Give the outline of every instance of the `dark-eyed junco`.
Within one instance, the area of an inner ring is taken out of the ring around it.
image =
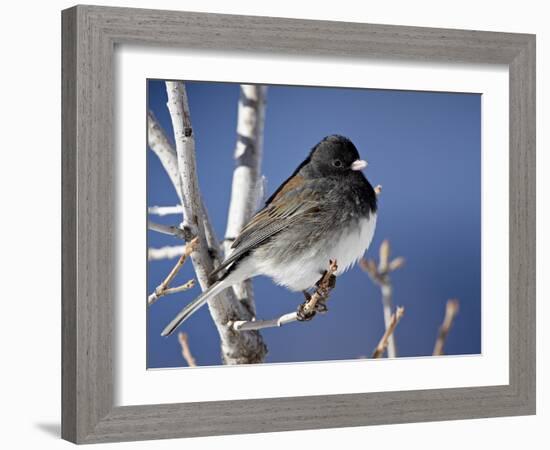
[[[372,240],[376,223],[377,201],[375,191],[361,171],[368,164],[360,158],[355,145],[345,137],[332,134],[320,141],[311,151],[309,155],[267,201],[263,209],[256,213],[232,244],[233,251],[211,275],[216,281],[205,291],[182,310],[163,330],[162,336],[170,335],[177,327],[211,298],[228,287],[258,275],[270,276],[276,283],[295,291],[303,291],[313,287],[328,267],[329,260],[337,260],[338,266],[337,275],[345,271],[361,258]]]

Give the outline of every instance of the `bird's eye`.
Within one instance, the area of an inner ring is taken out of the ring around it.
[[[333,165],[338,168],[342,166],[342,162],[338,159],[336,159],[333,161]]]

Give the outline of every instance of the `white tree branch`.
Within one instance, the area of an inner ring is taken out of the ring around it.
[[[153,222],[149,220],[148,223],[148,229],[159,232],[163,234],[171,235],[187,241],[192,240],[193,236],[190,230],[186,230],[175,226],[170,226]]]
[[[237,321],[231,323],[232,328],[237,331],[258,330],[268,328],[280,327],[286,324],[291,323],[298,320],[298,312],[291,312],[276,318],[268,320]]]
[[[433,352],[433,356],[444,355],[444,347],[447,337],[452,325],[456,315],[458,314],[459,308],[459,301],[455,299],[451,299],[447,301],[444,319],[442,324],[440,327],[434,348]]]
[[[382,299],[384,319],[385,327],[387,331],[392,321],[392,287],[390,283],[380,285],[382,295]],[[394,335],[390,334],[388,338],[388,357],[393,358],[397,357],[397,352]]]
[[[159,158],[172,183],[180,201],[182,200],[182,189],[179,172],[176,151],[168,140],[164,131],[156,119],[151,110],[148,114],[148,145],[155,153]],[[203,222],[209,251],[219,259],[219,248],[216,244],[217,240],[210,221],[204,204],[201,205],[204,212]],[[189,232],[188,241],[193,237]],[[156,231],[164,232],[157,228]]]
[[[390,315],[390,320],[380,341],[379,342],[372,355],[372,358],[380,358],[388,347],[390,338],[393,334],[397,325],[403,316],[404,314],[404,307],[397,307],[396,312]],[[388,354],[389,357],[389,351]]]
[[[185,245],[179,246],[166,246],[158,248],[148,248],[148,261],[154,261],[166,259],[172,259],[180,256],[184,253]]]
[[[183,209],[182,205],[176,205],[174,206],[152,206],[148,208],[148,212],[149,214],[161,216],[170,215],[182,214],[183,213]]]
[[[153,113],[149,110],[147,123],[148,129],[147,133],[148,145],[151,149],[158,157],[162,165],[169,177],[181,203],[182,197],[181,183],[178,170],[177,157],[175,151]]]
[[[263,133],[267,87],[259,85],[240,85],[240,97],[238,106],[237,139],[234,155],[236,166],[233,173],[232,188],[224,244],[225,258],[229,256],[232,250],[230,245],[255,212],[257,205],[257,191],[261,178],[261,165],[263,150]],[[255,314],[255,309],[252,286],[249,280],[233,287],[236,295],[239,300],[246,303],[250,310]]]
[[[167,81],[166,86],[168,98],[167,104],[171,117],[175,138],[178,170],[180,179],[184,214],[184,228],[189,229],[198,238],[199,244],[195,252],[191,256],[197,277],[202,289],[206,290],[209,285],[208,276],[214,268],[214,258],[209,248],[218,249],[214,234],[211,228],[207,233],[205,225],[210,223],[203,208],[197,179],[195,156],[195,143],[186,91],[183,83]],[[250,320],[252,317],[248,309],[237,300],[231,290],[226,290],[208,301],[210,313],[216,325],[221,340],[222,354],[225,363],[230,364],[255,363],[263,361],[266,352],[266,348],[261,337],[258,332],[253,331],[238,333],[228,326],[229,321],[242,320]]]
[[[234,155],[236,166],[233,174],[232,189],[226,231],[226,239],[230,240],[236,237],[255,211],[256,207],[256,190],[261,174],[261,165],[263,150],[263,127],[265,112],[266,87],[256,85],[241,85],[239,105],[238,109],[237,140]],[[230,241],[226,247],[226,254],[231,245]]]
[[[180,344],[182,351],[182,356],[187,363],[189,367],[197,367],[196,361],[190,349],[189,341],[187,333],[181,332],[178,335],[178,340]]]
[[[390,250],[390,245],[388,240],[384,240],[380,246],[379,255],[379,261],[378,266],[374,260],[369,260],[363,259],[360,264],[363,270],[367,272],[373,282],[379,286],[381,291],[385,327],[387,331],[392,323],[392,286],[390,278],[390,273],[402,267],[405,261],[403,257],[398,257],[389,262]],[[389,358],[395,358],[397,354],[395,339],[392,333],[389,333],[387,337],[387,353]]]

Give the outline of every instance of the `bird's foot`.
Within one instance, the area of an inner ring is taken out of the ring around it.
[[[336,278],[335,273],[337,270],[337,266],[336,261],[330,260],[330,270],[322,272],[322,275],[315,285],[314,293],[310,295],[307,291],[303,291],[305,298],[304,303],[299,306],[297,313],[297,319],[300,321],[305,321],[310,320],[314,317],[316,313],[326,313],[328,310],[326,303],[329,297],[331,290],[336,286]]]
[[[307,302],[304,302],[298,307],[297,312],[297,320],[302,322],[303,321],[310,321],[316,314],[316,310],[310,311],[306,308]]]
[[[312,297],[312,295],[306,291],[302,291],[306,300],[298,307],[297,313],[297,317],[298,321],[308,321],[312,319],[317,313],[326,313],[328,310],[326,303],[326,298],[322,296],[320,291],[320,287],[317,287],[315,294],[322,297],[313,305],[310,304]]]
[[[297,313],[297,321],[308,321],[312,319],[315,315],[315,311],[310,311],[307,306],[311,300],[312,297],[310,293],[305,290],[304,289],[303,294],[305,299],[303,303],[298,306]]]
[[[316,282],[315,287],[316,287],[316,291],[320,291],[321,289],[326,290],[331,290],[335,288],[336,284],[336,276],[332,273],[326,282],[325,277],[327,273],[327,271],[325,271],[320,279]],[[323,294],[323,291],[319,293]]]

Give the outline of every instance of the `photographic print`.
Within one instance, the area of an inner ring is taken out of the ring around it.
[[[525,415],[536,413],[536,206],[535,35],[524,34],[249,16],[78,5],[62,12],[62,88],[62,438],[78,443],[176,438]]]
[[[147,80],[147,324],[147,369],[236,364],[278,363],[481,354],[481,94],[252,84],[151,79]]]

